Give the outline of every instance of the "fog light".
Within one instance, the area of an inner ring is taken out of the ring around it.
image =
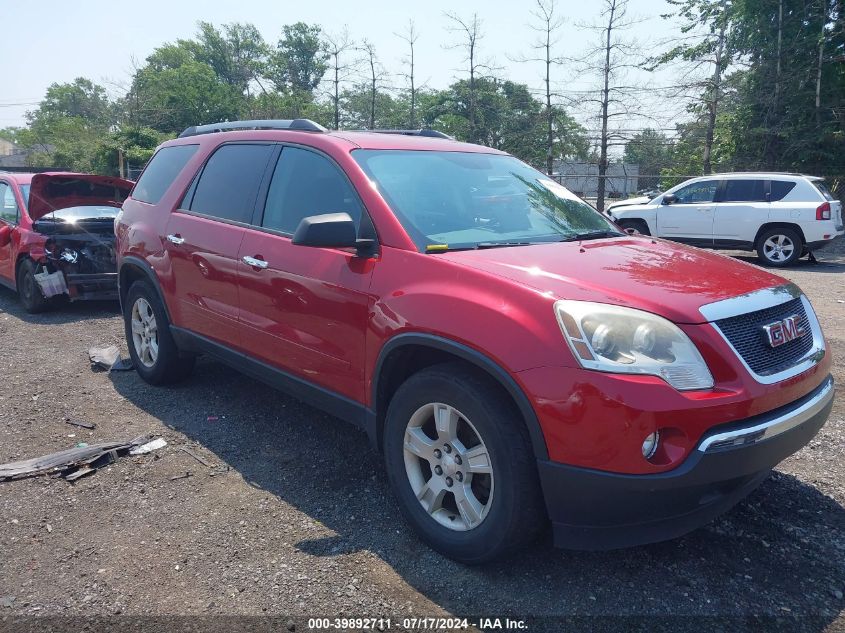
[[[654,456],[658,446],[660,436],[659,431],[655,431],[647,436],[643,442],[642,447],[642,453],[645,459],[648,460]]]

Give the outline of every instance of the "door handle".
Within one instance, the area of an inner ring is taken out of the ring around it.
[[[262,269],[266,269],[268,266],[268,262],[262,259],[255,258],[250,256],[245,256],[241,259],[244,263],[250,266]]]
[[[169,241],[174,244],[179,245],[183,244],[186,240],[177,234],[171,234],[166,236],[168,241]]]

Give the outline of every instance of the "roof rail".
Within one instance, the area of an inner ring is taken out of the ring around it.
[[[448,139],[449,140],[454,140],[454,138],[442,132],[431,129],[419,129],[415,130],[397,129],[377,129],[365,130],[350,130],[353,131],[368,132],[384,134],[391,134],[413,136]]]
[[[224,122],[188,127],[178,136],[181,138],[223,131],[244,130],[289,130],[319,132],[327,132],[326,128],[311,120],[302,118],[289,120],[247,120]]]

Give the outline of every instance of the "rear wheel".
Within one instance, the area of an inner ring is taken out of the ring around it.
[[[191,373],[195,360],[194,356],[181,354],[171,334],[169,320],[156,292],[147,281],[136,281],[129,289],[124,306],[124,315],[125,329],[129,352],[136,370],[143,379],[152,384],[167,384],[184,379]]]
[[[467,564],[484,563],[529,542],[546,523],[534,457],[524,422],[499,387],[483,376],[459,363],[448,363],[427,368],[409,378],[397,391],[390,403],[385,426],[384,445],[388,477],[404,516],[423,540],[436,550],[451,558]]]
[[[17,280],[17,290],[22,304],[25,310],[30,314],[34,314],[43,312],[51,307],[52,303],[49,299],[45,298],[35,277],[37,271],[38,265],[30,259],[25,259],[18,265]]]
[[[623,229],[632,229],[643,235],[651,235],[647,224],[644,220],[638,219],[632,219],[630,220],[620,220],[616,223]]]
[[[757,248],[758,257],[767,265],[777,267],[789,266],[799,259],[804,250],[803,240],[796,230],[784,227],[774,227],[763,232],[758,239]]]

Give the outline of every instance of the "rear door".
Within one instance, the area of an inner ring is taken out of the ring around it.
[[[275,367],[359,402],[364,400],[364,343],[370,303],[368,292],[376,260],[358,257],[352,252],[340,249],[293,246],[291,236],[304,216],[346,211],[360,225],[371,226],[358,195],[341,169],[327,155],[305,148],[285,145],[274,168],[262,214],[256,215],[255,226],[246,229],[239,253],[238,268],[240,283],[240,319],[245,350],[251,355]]]
[[[737,179],[727,178],[717,199],[714,227],[714,242],[717,247],[751,247],[759,229],[769,218],[771,204],[768,200],[771,194],[771,182],[761,178]]]
[[[213,153],[199,173],[179,206],[170,216],[166,230],[165,246],[172,269],[173,286],[171,290],[176,306],[176,324],[232,347],[239,347],[237,262],[244,229],[252,219],[260,186],[275,148],[273,144],[233,143],[222,145]]]
[[[672,205],[660,204],[657,213],[658,236],[699,246],[708,247],[713,245],[713,227],[715,215],[715,200],[720,180],[710,179],[689,184],[673,192],[677,199]]]
[[[15,229],[19,223],[20,213],[13,188],[8,182],[0,180],[0,227],[6,226],[11,230]],[[10,235],[8,243],[4,245],[0,245],[0,278],[8,284],[14,284],[14,278],[13,235]]]

